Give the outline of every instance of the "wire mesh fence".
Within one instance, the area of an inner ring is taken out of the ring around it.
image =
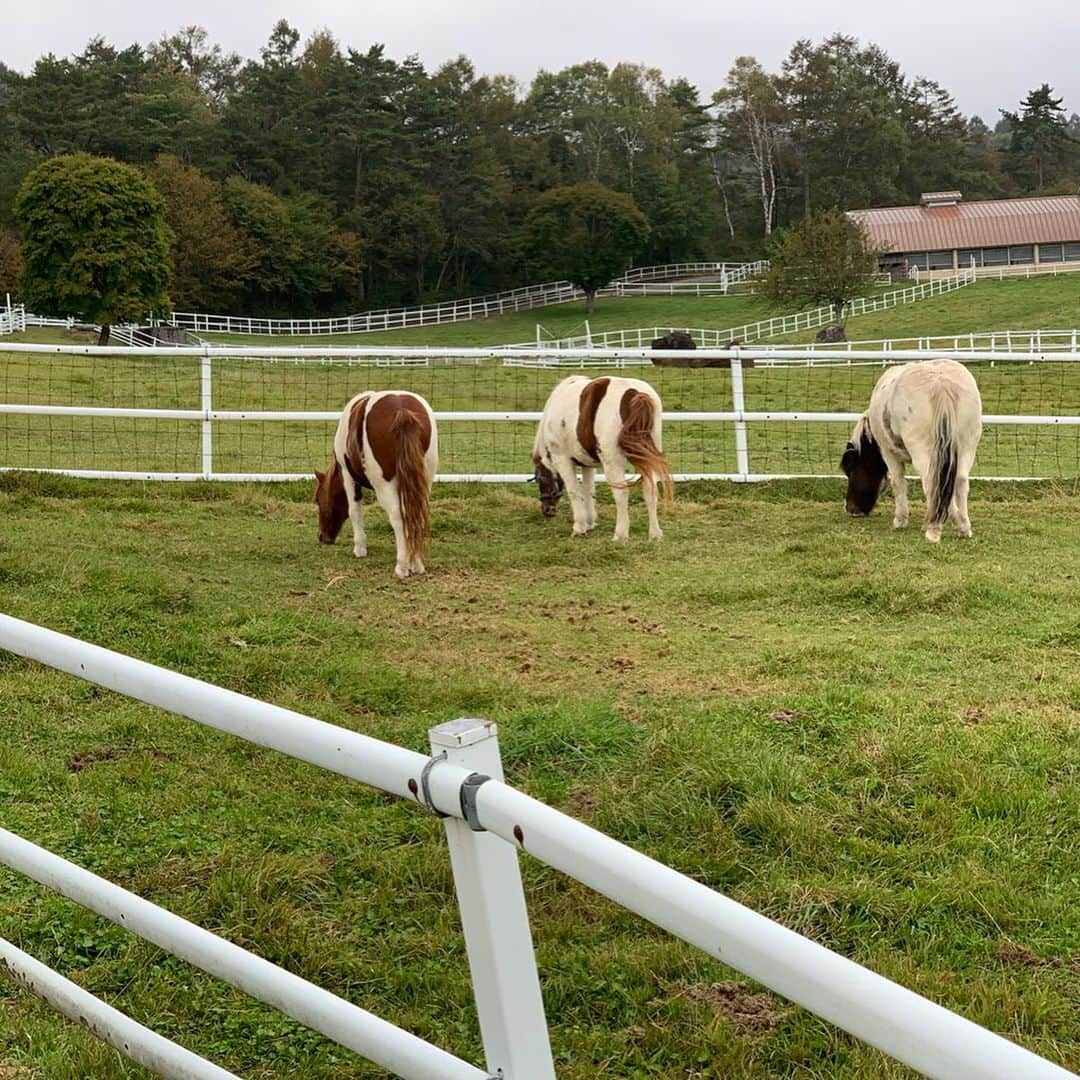
[[[2,468],[261,478],[305,475],[328,461],[337,415],[350,396],[367,389],[411,390],[428,399],[440,421],[440,475],[483,478],[528,474],[536,421],[550,392],[572,364],[594,375],[622,373],[646,379],[659,393],[665,406],[665,448],[675,474],[691,476],[745,476],[834,475],[854,417],[863,411],[884,364],[902,362],[902,355],[859,360],[857,353],[831,357],[792,350],[791,356],[744,352],[735,359],[743,386],[734,388],[731,367],[656,367],[646,355],[513,357],[475,350],[457,350],[468,355],[403,354],[245,355],[269,350],[206,351],[70,348],[11,346],[0,354],[0,464]],[[975,466],[979,477],[1080,477],[1080,356],[1035,357],[1014,354],[976,359],[965,357],[979,385],[988,419]],[[746,453],[740,457],[737,432],[744,434]]]

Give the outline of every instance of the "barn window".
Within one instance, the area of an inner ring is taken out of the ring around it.
[[[916,267],[922,270],[928,269],[927,254],[924,252],[907,253],[903,256],[909,267]]]
[[[1009,265],[1016,265],[1031,264],[1034,260],[1034,252],[1033,245],[1023,245],[1009,247]]]
[[[953,267],[953,254],[951,250],[949,251],[942,251],[930,252],[928,256],[929,269],[944,269]]]
[[[1080,261],[1080,243],[1075,242],[1063,244],[1064,261]]]
[[[983,248],[983,266],[997,266],[1008,265],[1009,259],[1008,248]]]
[[[966,249],[958,251],[958,265],[960,269],[969,269],[973,266],[978,267],[983,265],[982,256],[982,249]]]
[[[1044,243],[1039,245],[1039,258],[1041,263],[1055,263],[1063,261],[1063,245],[1059,243],[1044,244]]]

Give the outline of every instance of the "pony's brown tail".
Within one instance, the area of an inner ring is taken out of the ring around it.
[[[430,532],[430,505],[429,488],[425,465],[424,426],[419,415],[403,409],[394,418],[391,427],[396,453],[396,478],[406,546],[407,557],[410,562],[424,553]]]
[[[618,445],[629,461],[640,474],[643,481],[659,487],[665,500],[670,502],[674,495],[674,481],[666,458],[654,440],[652,431],[656,416],[657,405],[653,398],[643,393],[637,393],[627,401]]]

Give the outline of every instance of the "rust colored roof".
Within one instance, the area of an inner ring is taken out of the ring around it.
[[[1080,241],[1080,196],[1066,195],[974,202],[943,206],[909,206],[849,211],[847,215],[864,226],[874,246],[887,252],[915,252]]]

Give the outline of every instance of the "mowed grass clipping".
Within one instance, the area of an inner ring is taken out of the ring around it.
[[[424,751],[429,726],[466,714],[498,721],[509,782],[827,946],[1068,1067],[1080,1067],[1080,739],[1080,492],[1073,486],[975,485],[972,495],[973,540],[926,544],[917,525],[893,534],[888,504],[864,521],[843,516],[840,485],[681,486],[660,546],[646,544],[641,499],[633,497],[631,542],[612,544],[613,508],[604,490],[597,535],[571,542],[566,507],[545,523],[529,487],[437,488],[428,575],[402,585],[393,580],[390,530],[379,511],[368,511],[369,559],[353,560],[349,540],[319,547],[308,487],[120,485],[12,475],[0,479],[0,608],[18,616],[356,730]],[[479,1064],[481,1051],[441,823],[418,808],[5,654],[1,660],[0,807],[7,827]],[[526,856],[521,861],[560,1078],[904,1077],[910,1072]],[[381,1071],[12,872],[0,873],[0,933],[141,1020],[247,1077],[373,1078]],[[0,982],[0,1062],[16,1077],[145,1076],[13,985]]]

